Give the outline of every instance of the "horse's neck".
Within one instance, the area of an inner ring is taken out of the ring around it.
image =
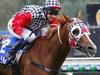
[[[61,59],[58,60],[60,61],[62,60],[65,59],[66,56],[66,57],[69,50],[69,45],[68,44],[69,44],[69,41],[68,41],[68,31],[67,31],[67,26],[65,25],[61,28],[61,30],[60,30],[60,38],[61,38],[62,44],[60,43],[60,41],[57,39],[55,41],[59,42],[59,44],[58,44],[59,46],[58,46],[58,49],[55,50],[57,53],[54,55],[61,58]],[[56,38],[58,38],[58,34],[56,35]],[[57,45],[57,43],[55,43]],[[58,54],[57,54],[58,53]]]
[[[66,43],[68,43],[68,40],[67,35],[68,37],[67,27],[65,25],[61,28],[60,33],[60,38],[62,42],[62,45],[60,42],[58,38],[58,33],[57,33],[49,40],[48,41],[48,50],[47,48],[48,55],[46,57],[48,61],[44,64],[48,64],[47,63],[52,67],[54,67],[54,64],[56,68],[59,68],[67,55],[68,51],[67,48]],[[45,49],[45,51],[46,51],[46,50]],[[56,64],[57,64],[57,65],[56,66]]]

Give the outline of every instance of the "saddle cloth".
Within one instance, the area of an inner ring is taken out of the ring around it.
[[[14,44],[20,39],[17,39],[17,38],[10,36],[12,37],[9,37],[6,39],[2,41],[2,45],[0,47],[0,63],[6,64],[8,61],[8,60],[9,59],[5,58],[5,54],[9,52]]]

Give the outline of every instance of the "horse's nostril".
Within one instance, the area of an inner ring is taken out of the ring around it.
[[[94,48],[90,46],[86,49],[88,49],[93,50]]]

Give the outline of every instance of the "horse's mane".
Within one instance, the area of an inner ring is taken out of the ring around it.
[[[66,16],[64,13],[63,16],[57,16],[57,20],[61,23],[62,26],[66,24],[67,22],[71,23],[72,22],[69,16]]]

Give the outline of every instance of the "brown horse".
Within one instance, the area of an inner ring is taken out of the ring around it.
[[[23,54],[19,62],[20,70],[20,75],[59,75],[59,71],[61,66],[68,54],[68,51],[69,53],[71,47],[77,48],[78,49],[82,51],[88,55],[89,56],[94,56],[96,53],[96,47],[92,41],[90,39],[88,34],[85,34],[89,32],[88,31],[87,29],[84,29],[85,25],[84,27],[83,25],[83,30],[80,30],[81,27],[80,26],[81,23],[84,24],[82,21],[77,18],[76,17],[77,22],[74,21],[74,19],[70,19],[70,18],[65,16],[63,17],[58,17],[58,19],[61,23],[61,27],[59,28],[58,26],[57,30],[54,30],[56,31],[52,33],[51,38],[50,36],[47,40],[45,37],[40,37],[35,40],[33,45],[32,47],[27,53]],[[12,72],[12,70],[11,65],[7,65],[9,66],[4,70],[0,70],[0,75],[13,75]],[[75,22],[77,24],[79,24],[79,26],[76,26],[74,27]],[[77,39],[75,41],[74,38],[71,38],[69,37],[73,36]]]

